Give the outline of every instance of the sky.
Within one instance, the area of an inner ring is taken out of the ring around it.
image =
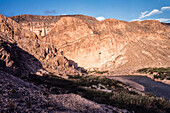
[[[99,20],[108,19],[106,18],[111,18],[128,21],[134,21],[138,20],[138,21],[151,19],[156,20],[158,20],[162,22],[170,23],[170,0],[0,0],[0,14],[7,16],[7,17],[12,16],[25,14],[40,15],[66,15],[81,14],[95,17]]]

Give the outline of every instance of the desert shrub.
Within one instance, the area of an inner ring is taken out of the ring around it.
[[[93,71],[88,71],[89,75],[90,73],[94,73],[101,74],[108,73],[107,69],[106,71],[99,71],[95,70]]]
[[[164,80],[165,79],[170,80],[170,67],[166,68],[160,67],[162,68],[147,68],[139,69],[138,72],[142,73],[146,73],[144,74],[148,73],[153,74],[154,72],[158,73],[152,76],[154,76],[154,79],[159,79]]]
[[[135,113],[148,113],[155,112],[153,113],[159,112],[168,112],[168,111],[170,108],[170,102],[162,98],[157,98],[146,96],[137,95],[133,95],[126,93],[108,93],[99,91],[89,90],[85,90],[87,91],[83,93],[82,96],[89,99],[102,104],[106,104],[129,110],[130,111],[135,111]]]
[[[108,71],[96,71],[97,74],[101,74],[108,73]]]
[[[155,72],[170,72],[170,67],[166,68],[160,67],[162,68],[147,68],[139,69],[138,72],[142,73]]]
[[[148,70],[151,68],[142,68],[144,69],[139,69],[138,72],[143,73],[148,73]]]
[[[122,86],[126,85],[122,83],[121,82],[110,79],[104,77],[88,76],[73,76],[68,79],[64,79],[59,77],[56,77],[52,75],[48,76],[47,75],[43,76],[39,76],[33,75],[35,76],[30,76],[30,81],[32,81],[35,83],[42,84],[46,84],[47,88],[55,87],[55,90],[51,90],[53,91],[53,93],[57,94],[58,90],[63,91],[63,93],[67,92],[68,93],[73,93],[78,94],[86,98],[101,104],[105,104],[121,108],[126,109],[130,111],[134,111],[136,113],[158,113],[162,112],[165,113],[170,111],[170,101],[166,100],[162,98],[158,98],[152,95],[147,94],[144,96],[141,95],[136,92],[130,91]],[[100,91],[95,88],[83,88],[94,85],[98,86],[96,85],[100,84],[104,86],[108,89],[113,89],[113,92],[108,92]]]

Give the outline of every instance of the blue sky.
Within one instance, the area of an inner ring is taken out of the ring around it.
[[[95,17],[99,19],[113,18],[126,21],[139,20],[154,19],[159,20],[163,22],[169,22],[170,24],[170,0],[0,0],[0,14],[7,16],[11,16],[24,14],[43,15],[55,15],[76,14],[80,14],[87,15]]]

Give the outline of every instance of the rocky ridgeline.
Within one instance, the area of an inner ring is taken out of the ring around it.
[[[42,36],[42,37],[46,36],[51,29],[52,28],[53,28],[58,20],[63,17],[72,17],[77,18],[88,21],[90,23],[94,23],[98,21],[94,18],[89,16],[77,15],[69,15],[53,16],[46,16],[30,15],[17,15],[19,16],[15,16],[9,17],[21,25],[23,29],[29,30],[35,32],[38,36]]]
[[[168,60],[169,56],[169,33],[170,29],[167,24],[163,24],[158,21],[153,20],[149,20],[138,22],[137,21],[133,22],[120,21],[115,19],[107,19],[103,21],[99,22],[92,17],[84,16],[80,15],[66,16],[42,16],[25,15],[10,17],[21,24],[32,21],[38,24],[37,22],[46,22],[51,25],[55,20],[55,25],[51,26],[48,33],[42,40],[49,43],[54,44],[59,50],[63,51],[64,55],[68,58],[78,63],[78,65],[87,69],[114,70],[119,70],[116,72],[122,72],[122,70],[128,70],[127,72],[138,69],[144,67],[155,67],[168,66],[170,61]],[[137,62],[141,65],[136,65]],[[50,19],[51,21],[46,21]],[[38,25],[33,26],[37,27]]]
[[[108,19],[97,23],[93,25],[78,19],[74,18],[61,18],[56,24],[56,25],[45,38],[46,38],[47,42],[53,43],[55,45],[64,52],[64,55],[78,63],[81,66],[87,69],[94,68],[98,68],[101,70],[119,70],[120,73],[124,70],[134,70],[138,68],[145,67],[157,67],[166,66],[170,65],[169,57],[170,53],[169,46],[170,41],[169,38],[169,28],[156,21],[129,22],[112,19]]]
[[[52,22],[55,21],[55,25],[51,26],[49,30],[45,37],[41,37],[43,41],[55,45],[59,51],[63,51],[64,55],[69,59],[75,61],[80,66],[86,69],[91,70],[104,70],[115,71],[115,73],[130,73],[138,69],[145,67],[166,67],[170,65],[170,44],[169,46],[170,40],[169,41],[170,33],[170,28],[168,24],[160,23],[159,21],[153,20],[138,21],[130,22],[122,21],[114,19],[108,19],[98,22],[95,18],[87,16],[80,15],[66,16],[42,16],[24,15],[20,15],[22,16],[10,17],[22,25],[26,22],[32,21],[37,23],[46,21],[47,19],[52,21],[51,25],[53,24]],[[33,27],[39,26],[38,24]]]

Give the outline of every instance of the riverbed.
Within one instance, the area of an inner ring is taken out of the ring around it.
[[[142,91],[154,94],[155,95],[158,97],[163,97],[170,100],[170,85],[165,84],[161,82],[157,82],[153,80],[152,79],[145,76],[133,75],[120,75],[118,76],[108,76],[108,78],[117,80],[129,85],[134,88],[140,91]]]

